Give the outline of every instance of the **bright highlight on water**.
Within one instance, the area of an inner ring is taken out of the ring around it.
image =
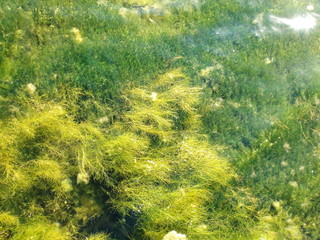
[[[308,14],[291,18],[283,18],[272,15],[270,15],[270,19],[275,23],[285,25],[296,31],[308,31],[316,27],[317,23],[317,19],[315,14],[308,13]]]

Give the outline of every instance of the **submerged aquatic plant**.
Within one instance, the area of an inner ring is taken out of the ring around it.
[[[0,239],[91,239],[134,239],[161,240],[167,237],[197,240],[227,239],[246,240],[319,239],[319,198],[318,155],[319,130],[318,121],[319,91],[318,70],[319,50],[317,5],[289,0],[264,2],[239,0],[209,1],[154,0],[32,1],[3,1],[0,12]],[[291,18],[294,8],[306,13],[297,18]],[[284,14],[286,4],[292,10]],[[286,31],[290,28],[298,31]],[[288,109],[299,111],[292,113]]]
[[[30,108],[25,115],[13,120],[7,127],[1,130],[1,172],[1,206],[7,211],[12,211],[28,224],[14,230],[16,239],[32,232],[41,238],[45,234],[40,231],[39,223],[33,223],[33,219],[42,216],[48,216],[48,226],[55,226],[54,234],[58,234],[60,227],[69,229],[69,236],[76,235],[78,227],[85,229],[90,220],[99,219],[107,224],[112,216],[104,216],[102,211],[115,211],[124,218],[133,217],[135,232],[121,223],[123,234],[137,234],[154,239],[163,239],[164,233],[172,229],[179,229],[186,232],[195,231],[199,237],[210,234],[210,230],[199,231],[198,226],[207,223],[209,216],[206,210],[206,204],[211,198],[212,192],[219,190],[219,186],[225,186],[236,176],[230,164],[218,154],[217,150],[202,136],[198,133],[201,121],[196,109],[199,102],[200,88],[190,87],[187,79],[179,69],[165,74],[149,88],[129,88],[123,97],[125,106],[118,119],[108,126],[102,125],[100,129],[90,123],[76,123],[62,106],[38,102],[39,109]],[[59,226],[51,225],[58,221]]]

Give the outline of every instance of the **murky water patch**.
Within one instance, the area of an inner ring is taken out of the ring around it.
[[[196,7],[200,6],[204,1],[205,0],[123,0],[122,3],[123,6],[127,6],[130,7],[134,6],[147,7],[145,6],[161,8],[163,9],[166,8],[171,8],[173,7],[181,9],[187,9],[191,6]]]
[[[121,16],[125,18],[129,16],[148,17],[161,17],[169,13],[167,10],[153,6],[154,5],[146,6],[139,6],[121,7],[119,9],[119,13]]]
[[[109,1],[105,0],[97,0],[97,4],[101,6],[111,7],[118,10],[120,15],[125,18],[130,16],[147,17],[152,21],[151,17],[161,17],[170,14],[175,10],[187,11],[191,11],[200,7],[204,2],[204,0],[165,0],[145,1],[141,0],[125,1],[121,4],[115,4]]]

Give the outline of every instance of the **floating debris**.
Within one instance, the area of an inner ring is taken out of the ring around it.
[[[284,143],[284,145],[283,146],[286,152],[289,152],[291,149],[290,145],[288,143]]]
[[[77,184],[84,183],[84,184],[88,184],[89,182],[89,175],[86,173],[88,172],[82,171],[78,173],[77,176]]]
[[[187,240],[186,235],[178,233],[176,231],[172,231],[170,232],[164,236],[163,240]]]
[[[150,96],[150,98],[153,100],[151,101],[156,101],[157,97],[157,93],[156,92],[152,92]]]
[[[102,117],[97,121],[102,124],[104,123],[106,123],[110,120],[109,119],[106,115],[105,117]]]
[[[298,183],[295,181],[289,181],[289,185],[292,187],[297,188],[298,187]]]
[[[274,58],[265,58],[264,62],[266,63],[264,64],[268,64],[267,65],[272,63],[274,60]]]
[[[72,181],[68,178],[65,179],[61,181],[61,185],[62,189],[66,192],[71,192],[73,189],[72,185]]]
[[[309,11],[314,11],[314,6],[313,5],[309,5],[305,8]]]
[[[79,29],[77,28],[72,28],[71,32],[73,33],[74,37],[76,42],[79,43],[83,42],[83,38],[81,34]]]
[[[210,74],[211,73],[213,72],[215,68],[212,66],[208,66],[210,67],[206,67],[206,68],[201,70],[200,75],[202,77],[208,77]]]
[[[34,94],[36,90],[37,89],[35,85],[31,83],[30,83],[26,85],[26,89],[25,89],[30,95],[34,95]]]
[[[276,201],[272,203],[272,206],[278,211],[282,210],[281,209],[281,205],[279,201]]]

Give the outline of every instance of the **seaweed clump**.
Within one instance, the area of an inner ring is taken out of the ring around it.
[[[12,119],[1,131],[1,175],[0,202],[1,210],[2,234],[8,238],[19,239],[23,236],[31,235],[39,239],[66,239],[79,238],[93,234],[89,239],[105,239],[107,233],[116,238],[125,239],[135,237],[154,239],[161,239],[173,229],[189,235],[194,239],[212,236],[214,229],[210,229],[208,204],[215,200],[214,194],[223,190],[236,175],[227,161],[219,156],[217,147],[212,146],[200,132],[201,118],[197,111],[201,89],[189,86],[188,80],[180,70],[174,70],[164,75],[149,88],[127,88],[121,99],[123,111],[111,122],[100,121],[96,123],[76,122],[61,104],[43,103],[39,100],[33,99],[27,111],[19,117]]]

